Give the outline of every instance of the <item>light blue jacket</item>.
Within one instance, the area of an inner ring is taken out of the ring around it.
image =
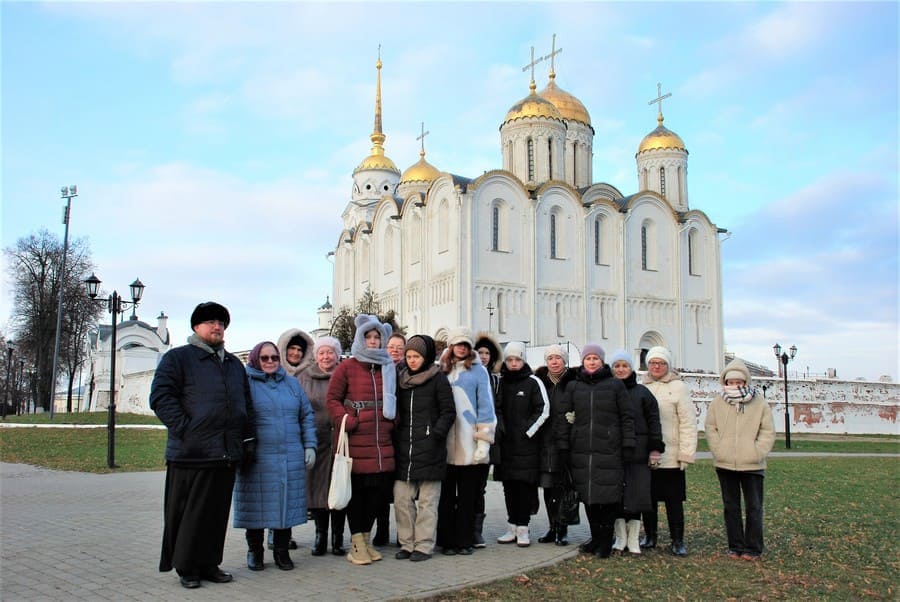
[[[304,448],[316,449],[317,443],[313,411],[308,398],[296,379],[288,376],[282,367],[270,377],[260,370],[248,366],[246,370],[249,378],[251,396],[256,414],[257,438],[256,463],[238,472],[234,492],[233,526],[237,528],[256,529],[264,528],[283,529],[307,522],[306,471],[304,457]]]

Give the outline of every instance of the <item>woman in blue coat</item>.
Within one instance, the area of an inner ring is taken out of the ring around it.
[[[249,353],[247,371],[257,422],[256,462],[241,469],[237,476],[234,493],[234,527],[246,529],[248,548],[247,563],[250,570],[263,570],[263,530],[268,528],[274,531],[274,560],[279,569],[289,570],[294,567],[288,549],[292,527],[307,522],[306,470],[314,464],[317,444],[313,411],[310,402],[296,379],[288,376],[281,363],[276,344],[267,341],[257,344]]]

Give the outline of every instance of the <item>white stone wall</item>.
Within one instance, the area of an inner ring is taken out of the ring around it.
[[[828,380],[811,378],[801,378],[788,380],[788,399],[791,433],[848,434],[873,434],[900,435],[897,419],[900,405],[900,384],[859,381]],[[684,374],[683,378],[690,390],[697,414],[698,429],[703,430],[707,408],[720,387],[717,375]],[[760,387],[766,386],[765,395],[770,404],[777,433],[784,433],[784,383],[781,378],[754,378],[754,384]]]

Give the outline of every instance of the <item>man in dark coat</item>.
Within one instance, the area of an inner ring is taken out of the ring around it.
[[[231,320],[226,307],[214,302],[198,304],[191,316],[192,335],[188,336],[188,344],[171,350],[164,355],[156,371],[151,387],[149,405],[168,429],[166,452],[167,469],[164,502],[164,530],[159,570],[165,573],[175,567],[183,587],[191,589],[201,586],[201,579],[217,583],[231,582],[234,576],[220,570],[237,466],[241,462],[252,462],[255,451],[255,427],[246,372],[239,358],[224,350],[224,332]]]

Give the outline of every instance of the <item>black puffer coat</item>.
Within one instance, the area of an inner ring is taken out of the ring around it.
[[[498,415],[502,416],[502,420],[501,463],[494,470],[495,479],[523,481],[538,484],[540,464],[540,439],[537,434],[549,415],[550,404],[545,390],[539,379],[533,376],[531,369],[526,362],[520,370],[510,372],[504,364],[501,369],[501,380]]]
[[[452,390],[446,375],[435,365],[426,371],[434,374],[422,384],[406,389],[404,383],[408,377],[408,368],[403,368],[398,378],[397,413],[394,430],[395,448],[396,479],[406,481],[443,480],[446,473],[447,452],[446,437],[456,418],[456,408]]]
[[[567,385],[576,378],[578,372],[577,368],[567,367],[558,382],[554,384],[550,378],[547,366],[540,366],[535,371],[535,375],[540,379],[544,386],[550,401],[550,411],[548,419],[541,428],[539,436],[541,444],[540,461],[540,472],[545,473],[559,474],[562,470],[555,438],[556,426],[559,420],[565,420],[564,416],[559,412],[559,407]]]
[[[162,358],[156,370],[151,386],[149,406],[169,430],[165,455],[167,462],[194,466],[236,463],[241,459],[244,439],[255,437],[255,426],[247,376],[244,366],[235,355],[225,352],[222,362],[216,354],[195,345],[189,344],[169,350]]]
[[[649,451],[665,452],[665,446],[662,436],[658,402],[648,388],[636,382],[636,375],[633,371],[630,375],[622,381],[629,393],[630,406],[635,425],[635,450],[632,462],[646,464],[649,458]]]
[[[628,460],[633,457],[635,442],[634,421],[631,413],[629,396],[623,383],[612,376],[609,366],[605,365],[591,375],[580,369],[576,379],[568,384],[560,405],[560,413],[574,412],[574,424],[564,418],[558,421],[557,444],[563,453],[568,450],[572,476],[581,499],[586,504],[612,504],[622,500],[624,474],[623,455]]]

